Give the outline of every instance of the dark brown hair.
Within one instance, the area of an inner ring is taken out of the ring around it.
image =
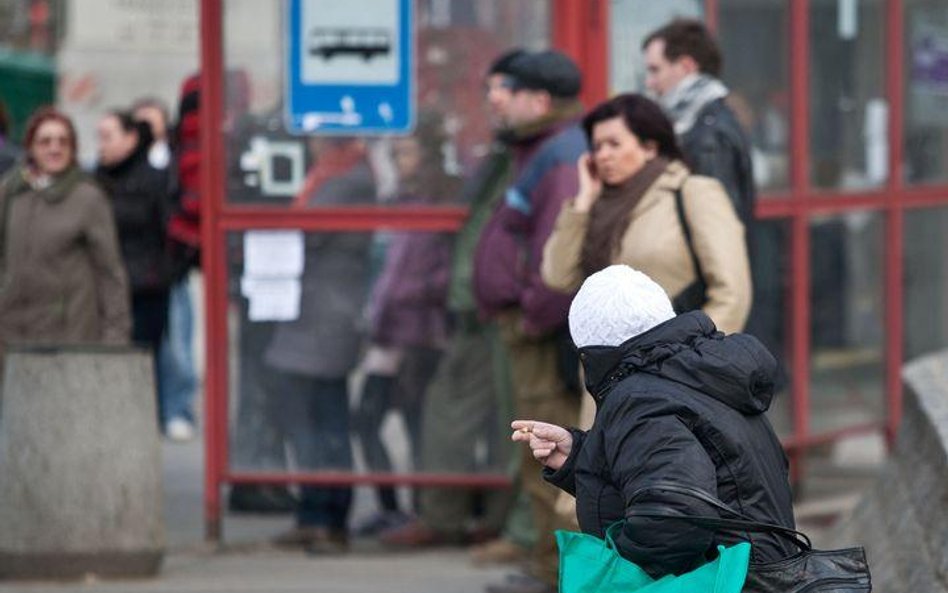
[[[617,117],[621,117],[629,131],[633,133],[642,144],[653,142],[659,155],[671,160],[683,160],[683,156],[677,141],[672,123],[656,103],[642,95],[628,93],[617,96],[598,105],[583,118],[582,125],[591,147],[594,127],[603,121]]]
[[[72,121],[68,116],[52,107],[43,107],[35,111],[28,121],[26,127],[26,131],[24,135],[24,146],[27,151],[31,151],[35,137],[41,125],[49,121],[55,121],[63,124],[67,129],[69,137],[69,145],[72,152],[71,157],[71,164],[75,164],[77,159],[77,137],[74,125]]]
[[[674,20],[649,34],[641,46],[643,50],[654,41],[661,40],[665,43],[664,52],[665,58],[672,62],[684,56],[688,56],[695,60],[700,72],[716,77],[720,77],[722,66],[722,58],[718,45],[704,24],[700,20],[679,18]]]

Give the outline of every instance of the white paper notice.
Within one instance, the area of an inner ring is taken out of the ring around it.
[[[299,317],[301,293],[301,284],[299,278],[253,278],[243,277],[241,284],[242,293],[249,299],[248,319],[253,322],[266,321],[290,321],[295,320]]]
[[[304,236],[302,231],[256,230],[246,232],[244,236],[244,274],[241,280],[241,292],[249,301],[248,319],[253,322],[268,321],[292,321],[298,319],[300,312],[301,288],[300,278],[304,267]]]
[[[304,259],[304,236],[302,231],[296,230],[254,230],[245,232],[244,239],[244,276],[254,278],[272,277],[279,278],[297,278],[303,273]]]

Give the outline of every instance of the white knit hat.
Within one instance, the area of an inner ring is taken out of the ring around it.
[[[616,346],[672,318],[675,314],[668,296],[661,287],[645,274],[625,265],[612,265],[588,277],[583,284],[572,302],[569,313],[569,328],[576,347],[593,346]]]

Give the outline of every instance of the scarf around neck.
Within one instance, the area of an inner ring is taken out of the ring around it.
[[[697,74],[688,77],[683,80],[671,91],[660,98],[660,103],[674,123],[674,130],[679,136],[689,131],[694,125],[701,110],[710,102],[726,97],[730,91],[719,79],[703,74]]]
[[[588,227],[581,253],[580,263],[583,274],[587,277],[613,264],[622,239],[628,226],[632,212],[646,192],[665,171],[669,163],[666,158],[658,156],[649,161],[636,173],[622,184],[604,187],[602,193],[590,211]]]

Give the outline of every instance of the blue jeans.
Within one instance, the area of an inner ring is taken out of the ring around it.
[[[192,343],[193,333],[193,314],[188,279],[186,275],[182,280],[172,286],[170,292],[168,310],[168,325],[158,353],[159,391],[159,408],[162,425],[174,418],[183,418],[193,422],[193,402],[197,384]]]
[[[282,426],[285,437],[292,448],[297,464],[302,471],[316,471],[325,470],[350,471],[353,466],[349,421],[348,391],[346,378],[334,379],[322,379],[275,371],[266,378],[270,386],[268,390],[271,404],[277,407],[275,413]],[[334,530],[345,530],[353,496],[352,487],[323,487],[303,486],[296,519],[299,527],[324,527]]]

